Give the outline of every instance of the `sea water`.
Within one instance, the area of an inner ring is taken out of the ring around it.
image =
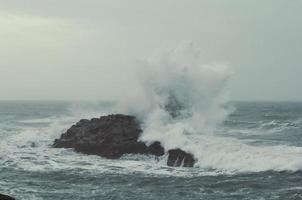
[[[80,119],[85,118],[97,117],[108,113],[112,107],[111,103],[97,102],[92,103],[77,102],[1,101],[0,106],[0,193],[10,194],[18,199],[32,200],[39,199],[155,199],[175,200],[180,199],[302,199],[302,103],[296,102],[230,102],[234,110],[212,134],[201,134],[199,140],[194,145],[201,146],[194,151],[199,151],[197,156],[198,161],[194,168],[175,168],[166,166],[167,157],[163,156],[158,160],[151,156],[127,155],[117,160],[110,160],[95,156],[76,153],[70,149],[56,149],[51,147],[54,139]]]

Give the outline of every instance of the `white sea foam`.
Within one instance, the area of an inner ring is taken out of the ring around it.
[[[52,117],[48,118],[40,118],[34,119],[20,120],[19,122],[26,124],[33,124],[37,123],[35,124],[44,123],[50,123],[55,119]]]

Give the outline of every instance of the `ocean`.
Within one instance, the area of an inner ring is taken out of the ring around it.
[[[97,102],[62,102],[30,101],[0,101],[0,193],[8,194],[20,200],[91,199],[133,200],[137,199],[154,200],[183,200],[214,199],[245,200],[302,199],[302,103],[298,102],[231,102],[232,110],[224,120],[208,133],[204,132],[188,136],[192,143],[186,143],[187,146],[194,146],[193,152],[198,161],[193,168],[175,168],[166,166],[166,155],[158,159],[152,156],[132,155],[126,155],[117,160],[110,160],[95,156],[76,153],[71,149],[56,149],[51,147],[53,141],[57,138],[73,124],[82,118],[98,117],[110,113],[111,103]],[[177,140],[176,136],[164,144],[169,146],[171,142]]]

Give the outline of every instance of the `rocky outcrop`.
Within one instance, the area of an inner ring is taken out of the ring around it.
[[[148,146],[142,142],[138,142],[138,138],[142,131],[135,117],[124,115],[110,115],[108,116],[104,116],[100,118],[94,118],[90,120],[83,119],[69,129],[62,135],[60,139],[55,140],[53,147],[62,148],[74,148],[76,152],[81,152],[87,154],[99,155],[106,158],[115,159],[120,157],[124,154],[149,154],[159,156],[164,155],[164,149],[159,142],[156,142],[149,146]]]
[[[0,193],[0,200],[15,200],[15,198],[5,195],[4,195]]]
[[[169,154],[167,164],[168,166],[179,167],[193,167],[195,162],[194,156],[192,154],[188,153],[185,152],[180,149],[171,149],[173,150],[169,150],[168,153]]]
[[[119,158],[125,154],[146,154],[158,156],[164,155],[165,151],[159,142],[155,142],[149,146],[142,142],[137,141],[142,131],[139,122],[132,116],[116,114],[116,115],[103,116],[99,118],[94,118],[90,120],[83,119],[74,125],[63,134],[62,134],[60,138],[55,140],[53,147],[58,148],[74,148],[75,151],[87,154],[99,155],[106,158],[113,159]],[[186,167],[193,166],[195,161],[192,155],[180,150],[170,150],[169,152],[168,166],[182,166]]]

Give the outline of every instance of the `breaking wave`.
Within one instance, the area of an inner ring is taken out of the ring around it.
[[[231,73],[226,65],[218,64],[204,64],[199,50],[189,43],[172,50],[167,51],[160,55],[140,61],[138,71],[138,82],[140,94],[134,98],[127,98],[119,104],[117,109],[138,116],[144,122],[144,131],[140,138],[140,140],[150,144],[155,141],[160,141],[163,146],[167,149],[180,148],[193,154],[198,161],[197,166],[203,168],[214,169],[231,172],[278,170],[297,170],[302,169],[302,148],[290,146],[255,146],[249,145],[238,139],[220,136],[216,134],[216,130],[233,110],[228,101],[228,94],[226,86]],[[277,126],[275,121],[268,124],[264,124],[262,128]]]

